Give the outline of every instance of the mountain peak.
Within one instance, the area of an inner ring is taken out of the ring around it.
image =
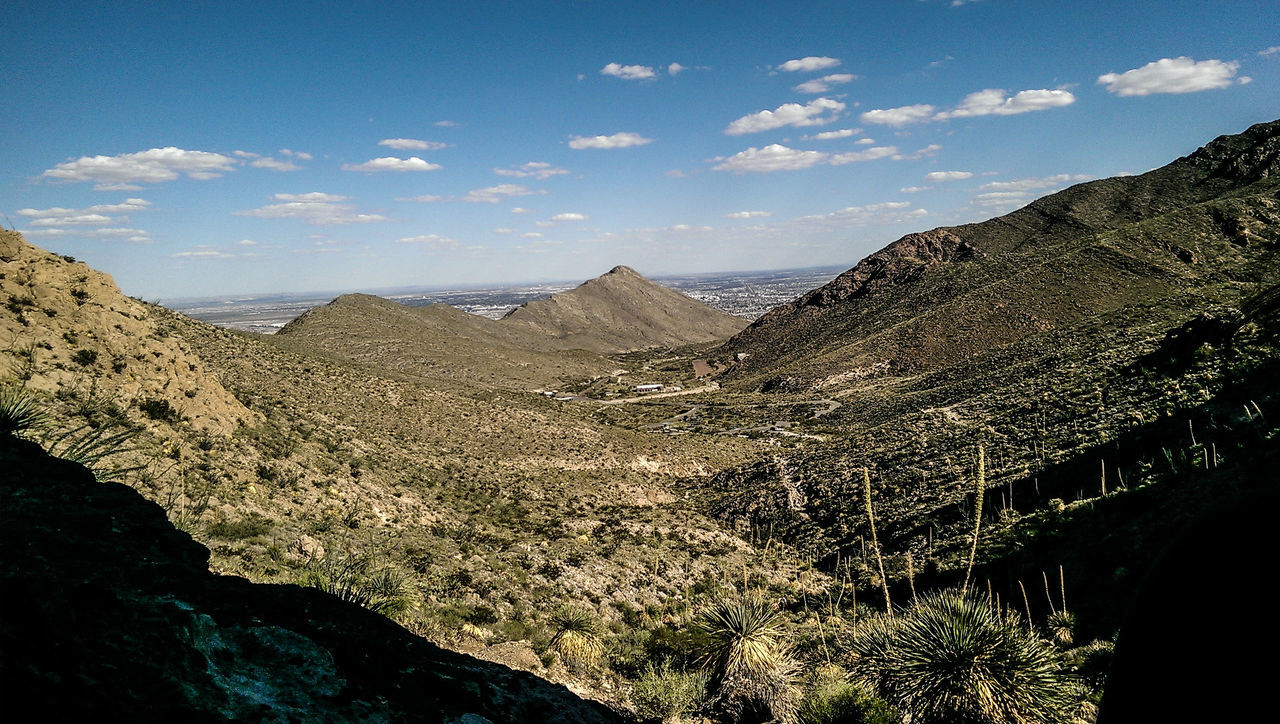
[[[639,277],[643,276],[631,268],[624,265],[617,265],[610,270],[606,275],[626,275]]]

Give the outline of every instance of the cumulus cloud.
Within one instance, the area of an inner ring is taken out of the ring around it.
[[[494,174],[505,176],[523,178],[531,177],[541,181],[552,176],[571,173],[567,169],[559,168],[545,162],[529,162],[516,167],[508,168],[493,168]]]
[[[282,172],[296,171],[301,169],[302,167],[290,161],[280,160],[269,157],[262,157],[251,161],[249,165],[256,168],[262,168],[273,171]]]
[[[141,198],[131,198],[115,204],[98,204],[81,209],[54,207],[44,209],[24,208],[17,210],[17,215],[30,219],[28,233],[35,236],[57,237],[62,236],[104,236],[109,237],[140,236],[132,241],[151,241],[146,232],[134,229],[83,229],[69,230],[60,227],[105,227],[110,224],[128,223],[127,213],[146,210],[151,203]]]
[[[438,164],[430,163],[418,157],[414,156],[404,159],[393,157],[379,157],[360,164],[344,164],[340,167],[345,171],[352,171],[369,173],[390,171],[395,172],[424,171],[436,170],[443,167]]]
[[[831,140],[850,137],[861,133],[862,129],[842,129],[822,132],[816,134],[803,136],[805,140]]]
[[[190,178],[203,180],[217,177],[234,170],[235,157],[210,152],[184,150],[173,146],[113,156],[88,156],[59,164],[43,172],[40,177],[65,182],[96,182],[98,190],[122,190],[123,186],[135,183],[156,183],[175,180],[183,173]]]
[[[555,222],[560,222],[583,221],[589,218],[585,215],[580,213],[570,212],[556,214],[550,219]]]
[[[934,156],[938,151],[942,149],[942,146],[938,144],[930,144],[909,154],[895,154],[893,157],[894,160],[917,160],[921,158]],[[862,141],[857,142],[862,144]]]
[[[798,85],[793,88],[794,91],[804,93],[815,94],[828,92],[832,86],[849,83],[858,77],[851,74],[832,74],[820,78],[807,81]]]
[[[392,148],[398,150],[437,150],[445,148],[449,145],[441,142],[404,138],[381,139],[376,145]]]
[[[860,117],[864,123],[887,125],[896,127],[928,120],[932,118],[936,109],[933,105],[923,104],[918,104],[888,109],[875,109],[864,112]]]
[[[320,192],[310,192],[302,194],[276,194],[272,197],[280,203],[271,204],[255,209],[235,212],[236,215],[260,218],[287,219],[299,219],[311,225],[337,225],[380,222],[389,220],[383,215],[356,213],[354,207],[343,202],[348,201],[350,197]]]
[[[590,149],[610,149],[623,148],[643,145],[651,143],[654,139],[644,137],[639,134],[631,132],[621,132],[607,136],[601,135],[590,137],[572,136],[568,146],[574,150]]]
[[[304,152],[293,151],[287,148],[280,149],[279,153],[283,156],[297,158],[295,159],[306,161],[312,160],[312,155],[308,153]]]
[[[959,106],[949,111],[939,113],[935,116],[935,120],[991,115],[1011,115],[1043,110],[1065,106],[1075,102],[1074,94],[1064,90],[1037,89],[1020,91],[1008,97],[1003,89],[985,89],[966,96]]]
[[[1280,45],[1275,46],[1271,46],[1257,53],[1260,56],[1266,57],[1280,53]]]
[[[244,239],[237,241],[238,245],[245,246],[257,246],[260,244],[257,241],[248,239]]]
[[[933,189],[929,186],[911,186],[909,187],[904,187],[900,189],[900,193],[908,193],[908,194],[921,192]]]
[[[834,58],[822,56],[809,56],[802,58],[789,60],[778,66],[776,69],[787,72],[810,72],[835,67],[840,65],[841,61]]]
[[[172,258],[233,258],[234,255],[226,252],[206,247],[197,247],[196,249],[174,253],[169,255]]]
[[[729,124],[724,133],[728,135],[741,135],[765,131],[788,126],[803,127],[824,125],[835,120],[846,107],[844,103],[826,98],[818,98],[805,105],[794,103],[785,104],[772,111],[764,110],[742,117]]]
[[[766,217],[772,216],[772,212],[766,211],[740,211],[731,213],[725,215],[725,218],[734,219],[746,219]]]
[[[434,248],[457,248],[463,245],[455,239],[435,234],[421,234],[414,236],[397,239],[395,243],[414,244],[419,244]]]
[[[651,67],[640,65],[621,65],[615,62],[611,62],[605,66],[600,70],[600,74],[632,80],[650,79],[655,77],[655,70]]]
[[[716,159],[722,161],[713,170],[741,173],[766,173],[778,171],[807,169],[822,163],[829,157],[828,153],[792,149],[780,144],[771,144],[759,149],[751,147],[726,159]]]
[[[923,209],[912,209],[911,202],[899,201],[859,206],[851,206],[824,214],[803,216],[792,220],[789,225],[803,227],[840,228],[878,224],[898,223],[927,215],[927,211]]]
[[[687,69],[686,67],[677,62],[673,62],[667,66],[667,70],[668,74],[673,76]]]
[[[104,227],[89,229],[40,228],[21,231],[25,236],[33,238],[93,238],[114,240],[119,239],[134,243],[150,243],[154,241],[146,230],[123,227]]]
[[[973,177],[974,173],[967,171],[936,171],[925,174],[925,180],[931,182],[945,182],[968,179]]]
[[[1060,188],[1069,183],[1076,183],[1089,180],[1094,177],[1083,174],[1067,174],[1063,173],[1044,177],[1031,177],[1001,182],[990,182],[979,187],[979,191],[993,191],[997,192],[1018,191],[1025,191],[1054,188]]]
[[[1248,78],[1234,79],[1240,64],[1213,59],[1198,62],[1189,57],[1181,56],[1176,58],[1164,58],[1122,73],[1110,73],[1099,76],[1097,83],[1105,86],[1109,92],[1119,96],[1143,96],[1153,94],[1181,94],[1229,87],[1233,82],[1248,83]]]
[[[512,207],[510,212],[514,214],[520,214],[531,213],[531,209],[520,207]]]
[[[1032,194],[1025,191],[1007,191],[1005,192],[990,192],[976,195],[970,202],[972,205],[989,208],[994,207],[1008,209],[1020,208],[1032,199]]]
[[[522,185],[514,184],[500,184],[500,185],[471,190],[460,200],[472,203],[497,203],[506,198],[526,196],[546,193],[546,191],[534,191]]]
[[[830,165],[842,165],[850,163],[869,161],[889,157],[899,158],[898,148],[894,146],[871,147],[863,151],[832,154],[827,161]]]

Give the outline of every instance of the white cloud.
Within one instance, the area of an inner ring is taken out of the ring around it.
[[[421,244],[433,248],[456,248],[462,246],[461,242],[451,238],[442,236],[435,234],[423,234],[419,235],[397,239],[395,243],[414,244]]]
[[[794,91],[804,93],[815,94],[828,92],[832,86],[851,82],[858,77],[851,74],[832,74],[820,78],[807,81],[798,85],[793,88]]]
[[[1142,96],[1159,93],[1178,94],[1230,87],[1239,67],[1238,63],[1212,59],[1198,62],[1189,57],[1181,56],[1176,58],[1164,58],[1120,74],[1110,73],[1099,76],[1096,83],[1105,85],[1108,91],[1119,96]]]
[[[1063,173],[1044,177],[1031,177],[1002,182],[990,182],[979,187],[979,191],[996,191],[1000,192],[1017,191],[1026,191],[1053,188],[1059,188],[1069,183],[1076,183],[1089,180],[1094,177],[1083,174],[1067,174]]]
[[[457,127],[461,125],[460,123],[450,120],[441,120],[432,124],[438,127]]]
[[[555,214],[551,220],[557,222],[583,221],[589,218],[585,215],[580,213],[570,212]]]
[[[511,234],[514,230],[510,228],[506,227],[500,227],[493,229],[493,233],[504,234]]]
[[[244,239],[237,241],[238,245],[245,246],[257,246],[260,244],[257,241],[248,239]]]
[[[942,149],[942,146],[938,144],[931,144],[921,148],[910,154],[897,154],[893,156],[893,160],[917,160],[921,158],[934,156],[938,151]]]
[[[283,161],[268,157],[263,157],[251,161],[249,165],[256,168],[262,168],[274,171],[284,172],[300,170],[302,167],[290,161]]]
[[[514,214],[520,214],[531,213],[532,210],[530,209],[519,207],[512,207],[510,211]]]
[[[900,193],[908,193],[908,194],[921,192],[933,189],[929,186],[912,186],[910,187],[904,187],[900,189]]]
[[[100,204],[77,210],[58,207],[43,209],[24,208],[17,211],[18,215],[34,218],[53,218],[73,216],[85,214],[114,214],[145,210],[151,205],[148,201],[138,198],[130,198],[118,204]]]
[[[1069,105],[1075,102],[1075,96],[1068,91],[1044,89],[1026,90],[1020,91],[1012,96],[1006,96],[1003,89],[985,89],[968,95],[955,109],[937,114],[934,120],[991,115],[1010,115],[1043,110]]]
[[[69,229],[55,228],[25,229],[21,231],[25,236],[35,238],[62,238],[66,237],[85,238],[120,239],[135,243],[154,243],[147,231],[133,228],[115,227],[107,227],[91,229]]]
[[[539,232],[527,232],[520,235],[522,239],[523,238],[534,239],[541,238],[545,235]]]
[[[308,161],[313,159],[312,155],[308,153],[293,151],[287,148],[280,149],[279,153],[287,157],[292,157],[299,160]]]
[[[514,184],[500,184],[500,185],[471,190],[461,200],[472,203],[497,203],[506,198],[534,195],[547,193],[544,191],[534,191],[522,185]]]
[[[822,132],[816,134],[803,136],[805,140],[831,140],[850,137],[861,133],[863,129],[842,129]]]
[[[96,182],[99,190],[123,190],[122,184],[141,183],[155,183],[175,180],[182,174],[201,180],[213,178],[234,170],[235,160],[232,156],[202,151],[191,151],[173,147],[164,147],[133,153],[110,156],[98,155],[65,162],[43,172],[40,177],[67,182]]]
[[[420,195],[411,197],[396,197],[395,200],[401,202],[432,203],[454,201],[456,197],[443,196],[439,195]]]
[[[270,204],[256,209],[235,212],[236,215],[253,217],[282,219],[286,218],[299,219],[311,225],[337,225],[359,223],[369,223],[387,221],[386,217],[381,215],[355,213],[353,206],[341,202],[349,201],[349,197],[321,192],[311,192],[303,194],[275,194],[274,199],[282,203]]]
[[[860,117],[864,123],[882,124],[896,127],[928,120],[932,118],[936,107],[926,104],[918,104],[888,109],[875,109],[862,113]]]
[[[406,159],[402,159],[394,157],[383,157],[372,159],[361,164],[344,164],[340,167],[345,171],[353,171],[370,173],[388,171],[399,172],[436,170],[442,168],[440,165],[428,162],[418,157],[414,156]]]
[[[1021,191],[1007,191],[1005,192],[991,192],[977,195],[970,201],[972,205],[983,207],[995,207],[1011,209],[1021,207],[1031,200],[1032,196],[1029,192]]]
[[[684,66],[677,62],[673,62],[667,66],[667,70],[668,74],[674,76],[688,68]]]
[[[233,258],[234,255],[223,251],[207,248],[196,247],[196,249],[170,254],[170,258]]]
[[[857,145],[873,145],[875,142],[875,140],[870,138],[863,138],[853,142]]]
[[[765,173],[778,171],[807,169],[822,163],[828,158],[829,154],[815,151],[796,150],[779,144],[772,144],[759,149],[752,147],[726,159],[715,159],[723,161],[712,169],[740,173]]]
[[[887,157],[898,157],[898,148],[894,146],[871,147],[863,151],[841,153],[831,155],[827,162],[832,165],[842,165],[850,163],[869,161]]]
[[[839,66],[842,62],[836,58],[826,57],[809,56],[802,58],[789,60],[778,66],[778,70],[789,72],[809,72]]]
[[[928,173],[924,177],[926,181],[937,183],[968,179],[973,177],[974,173],[967,171],[937,171]]]
[[[449,145],[441,142],[404,138],[381,139],[376,145],[392,148],[399,150],[437,150],[445,148]]]
[[[732,122],[723,132],[728,135],[741,135],[765,131],[788,126],[801,127],[824,125],[835,120],[846,107],[844,103],[825,98],[818,98],[805,105],[794,103],[785,104],[772,111],[764,110],[740,118]]]
[[[498,175],[523,178],[530,177],[541,180],[557,175],[562,175],[571,173],[566,169],[555,167],[545,162],[529,162],[513,168],[496,168],[492,170]]]
[[[825,214],[804,216],[791,220],[788,225],[801,227],[842,228],[875,224],[899,223],[926,215],[927,211],[923,209],[911,209],[912,203],[904,201],[899,201],[860,206],[851,206]]]
[[[1266,57],[1280,53],[1280,45],[1275,46],[1271,46],[1257,53],[1260,56]]]
[[[725,218],[734,219],[746,219],[766,217],[772,216],[772,212],[766,211],[740,211],[731,213],[725,215]]]
[[[610,149],[623,148],[644,145],[652,142],[653,140],[632,132],[622,132],[607,136],[600,135],[591,137],[572,136],[568,146],[574,150],[590,149]]]
[[[652,67],[637,65],[621,65],[615,62],[611,62],[602,68],[600,72],[603,75],[612,76],[630,80],[647,79],[655,78],[655,72]]]

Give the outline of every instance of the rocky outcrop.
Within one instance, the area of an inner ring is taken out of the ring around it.
[[[389,620],[317,590],[287,585],[263,585],[208,573],[208,550],[168,523],[163,510],[124,485],[97,482],[83,467],[50,457],[32,443],[0,437],[0,586],[5,594],[0,629],[0,719],[17,722],[32,712],[49,721],[374,721],[469,722],[616,722],[611,711],[529,674],[440,649]]]

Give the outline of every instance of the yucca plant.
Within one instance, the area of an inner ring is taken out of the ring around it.
[[[749,714],[764,715],[781,722],[794,722],[798,698],[794,680],[798,669],[782,639],[782,618],[774,607],[758,595],[744,594],[717,599],[702,610],[693,625],[700,640],[701,662],[711,670],[715,694],[712,704],[727,718],[733,720],[748,718]]]
[[[58,433],[45,435],[42,441],[43,446],[50,455],[82,465],[90,470],[99,482],[118,481],[131,472],[141,470],[144,466],[121,466],[110,464],[108,458],[133,450],[131,443],[136,433],[132,429],[112,424],[95,427],[85,425]]]
[[[314,561],[306,567],[300,577],[299,584],[316,588],[385,616],[393,618],[407,613],[414,605],[414,592],[410,579],[401,570],[389,566],[375,567],[372,556],[361,553],[334,555]]]
[[[1047,619],[1046,626],[1051,637],[1054,642],[1063,646],[1070,646],[1074,643],[1076,620],[1074,615],[1065,610],[1052,612]]]
[[[36,401],[34,395],[24,386],[13,384],[2,384],[0,388],[0,436],[25,437],[42,429],[48,422],[48,416]]]
[[[600,636],[600,626],[594,614],[583,608],[565,604],[552,614],[550,621],[554,633],[550,643],[550,648],[558,653],[567,661],[592,666],[599,662],[604,652],[604,646]]]
[[[1054,647],[1034,635],[1014,613],[1003,613],[985,601],[955,590],[925,594],[915,606],[902,612],[890,629],[869,630],[870,640],[854,646],[855,654],[861,649],[872,654],[854,661],[857,677],[919,724],[993,724],[1007,722],[1022,724],[1068,721],[1076,700],[1076,688]]]

